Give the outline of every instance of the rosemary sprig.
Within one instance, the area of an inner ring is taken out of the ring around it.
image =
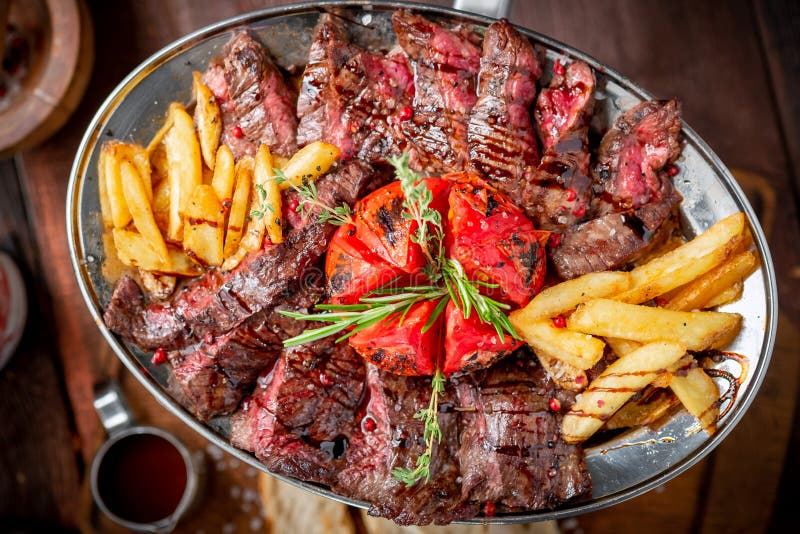
[[[338,206],[331,207],[319,200],[316,184],[312,181],[304,179],[299,186],[288,180],[281,169],[275,168],[274,173],[278,184],[288,183],[291,188],[298,193],[300,200],[296,209],[297,212],[307,216],[317,207],[320,211],[318,221],[322,224],[328,223],[338,226],[349,224],[353,224],[352,214],[350,206],[344,203]]]
[[[258,219],[261,219],[265,217],[268,211],[272,213],[274,210],[272,205],[266,202],[267,192],[263,185],[256,183],[254,186],[259,196],[260,202],[260,209],[252,210],[251,213],[251,217]]]
[[[442,435],[438,419],[439,414],[438,405],[439,396],[444,393],[445,375],[437,369],[431,381],[431,396],[428,407],[417,412],[413,417],[424,422],[424,432],[423,437],[426,444],[426,451],[416,459],[415,469],[400,467],[393,469],[391,473],[395,478],[409,487],[424,479],[426,484],[430,479],[430,465],[432,457],[434,443],[441,443]]]

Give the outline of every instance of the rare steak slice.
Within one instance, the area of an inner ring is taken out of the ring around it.
[[[534,113],[540,138],[543,144],[544,154],[530,181],[525,184],[521,202],[527,214],[539,228],[561,232],[583,220],[588,214],[592,193],[589,168],[588,129],[591,118],[595,80],[591,69],[585,62],[575,61],[565,67],[557,62],[550,85],[539,93]]]
[[[387,156],[400,152],[400,136],[394,125],[411,112],[410,104],[413,91],[413,78],[405,55],[398,49],[386,55],[366,51],[349,41],[343,19],[331,13],[324,13],[320,17],[304,74],[297,107],[299,119],[298,142],[302,145],[313,141],[322,140],[333,144],[340,148],[343,159],[357,156],[367,161],[384,161]]]
[[[462,170],[469,160],[467,129],[470,113],[477,100],[476,91],[476,79],[480,66],[480,54],[475,35],[463,28],[451,30],[443,27],[407,10],[398,10],[393,15],[392,20],[399,44],[410,59],[414,74],[413,116],[399,124],[407,144],[402,148],[410,152],[413,166],[432,175]]]
[[[225,47],[222,58],[209,66],[203,78],[221,106],[223,127],[221,142],[229,147],[237,159],[245,155],[254,155],[259,143],[264,143],[275,153],[288,157],[297,150],[296,135],[297,121],[295,115],[295,94],[286,83],[281,72],[271,59],[265,47],[246,32],[241,32],[234,35]]]
[[[551,509],[571,499],[590,496],[591,482],[580,446],[568,445],[562,440],[560,431],[562,416],[549,408],[550,399],[561,397],[562,406],[572,404],[568,394],[557,390],[544,371],[527,351],[522,350],[486,371],[460,377],[456,384],[457,401],[463,411],[460,415],[460,455],[463,499],[467,502],[492,502],[506,511]]]
[[[243,396],[251,389],[260,373],[271,368],[283,350],[283,340],[301,333],[307,325],[278,313],[282,310],[306,312],[323,296],[322,280],[308,280],[299,291],[284,296],[285,302],[272,310],[259,312],[232,330],[218,337],[210,336],[196,344],[180,350],[171,352],[168,356],[172,369],[170,385],[184,406],[202,420],[233,411],[238,405]]]
[[[469,160],[471,167],[501,191],[519,202],[523,184],[532,173],[539,161],[539,152],[528,109],[536,96],[536,82],[542,71],[531,43],[516,31],[508,21],[502,20],[489,25],[484,38],[479,77],[478,100],[471,112],[468,128]]]
[[[462,504],[457,456],[457,413],[440,413],[439,418],[442,435],[441,443],[434,445],[430,469],[431,477],[428,483],[419,482],[409,488],[391,475],[394,468],[414,469],[418,457],[425,451],[423,422],[413,417],[419,410],[427,407],[430,399],[430,379],[397,376],[380,371],[369,364],[366,382],[368,399],[365,413],[348,449],[346,466],[339,472],[332,488],[340,494],[372,503],[369,514],[391,519],[402,525],[435,523],[442,524],[475,516],[478,512],[478,505]],[[444,398],[452,397],[452,391],[447,391]]]
[[[168,300],[146,304],[141,289],[131,277],[124,277],[117,285],[103,318],[110,330],[145,350],[175,350],[197,342],[208,336],[220,336],[260,311],[270,309],[284,301],[285,295],[299,288],[308,269],[324,254],[334,226],[319,224],[312,220],[288,233],[282,243],[277,245],[266,244],[260,251],[251,254],[235,269],[227,273],[213,270],[185,285]],[[370,185],[371,167],[355,159],[320,179],[317,186],[319,200],[331,206],[343,203],[352,204]]]
[[[338,470],[342,467],[350,438],[355,432],[355,413],[363,394],[365,373],[365,362],[345,343],[335,344],[333,337],[285,350],[274,368],[260,377],[253,395],[244,402],[240,411],[233,415],[231,441],[237,447],[252,451],[272,472],[308,481],[331,484]]]

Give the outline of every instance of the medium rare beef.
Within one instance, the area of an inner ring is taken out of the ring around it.
[[[592,194],[589,168],[588,129],[592,114],[595,79],[590,67],[585,62],[575,61],[565,67],[558,63],[549,86],[539,93],[534,113],[540,138],[543,144],[544,154],[532,178],[525,186],[522,196],[522,204],[527,214],[539,228],[556,231],[563,231],[584,219],[587,214]]]
[[[284,316],[278,312],[284,310],[307,312],[323,295],[323,280],[309,280],[299,291],[284,296],[285,302],[270,311],[263,311],[256,314],[234,329],[216,338],[210,336],[195,345],[170,353],[168,357],[172,368],[171,387],[189,410],[202,420],[233,411],[238,405],[243,396],[251,389],[260,373],[272,366],[282,352],[284,340],[299,334],[308,326],[304,323]]]
[[[523,185],[539,161],[539,153],[528,109],[536,96],[536,82],[542,71],[531,43],[516,31],[508,21],[502,20],[489,25],[484,38],[479,77],[479,97],[470,116],[468,128],[469,160],[470,166],[503,192],[519,202]]]
[[[365,363],[346,343],[335,344],[333,337],[309,344],[287,349],[273,369],[260,377],[254,394],[243,403],[242,409],[232,417],[231,443],[236,446],[253,452],[272,472],[308,481],[331,484],[337,471],[341,468],[348,441],[355,432],[355,412],[362,397],[364,387]]]
[[[550,399],[570,394],[558,391],[531,354],[524,350],[485,371],[462,377],[456,383],[457,402],[462,408],[469,407],[475,410],[461,412],[459,440],[463,499],[468,502],[491,502],[508,510],[528,510],[551,509],[569,500],[589,496],[591,481],[579,446],[569,445],[562,440],[560,431],[562,415],[549,410]],[[573,399],[563,397],[562,405],[570,405]]]
[[[336,478],[332,488],[338,493],[372,503],[369,514],[392,519],[401,525],[434,523],[443,524],[476,516],[479,506],[462,503],[457,457],[457,413],[441,413],[439,419],[442,435],[442,441],[434,446],[430,468],[431,476],[429,483],[420,483],[407,487],[392,476],[391,471],[399,467],[414,469],[417,458],[425,451],[423,422],[413,417],[419,410],[427,407],[430,399],[430,379],[403,377],[382,372],[372,365],[368,367],[366,383],[368,398],[366,412],[360,422],[360,428],[354,435],[347,453],[347,462]],[[445,393],[444,401],[453,396],[450,391]]]
[[[254,155],[259,144],[264,143],[275,153],[288,157],[297,151],[296,135],[297,121],[295,115],[295,94],[286,83],[278,68],[270,58],[265,47],[244,31],[234,35],[225,47],[222,58],[209,66],[204,76],[204,80],[221,106],[223,129],[221,143],[228,145],[237,159],[245,155]]]
[[[325,13],[320,17],[304,74],[297,110],[300,121],[298,129],[298,141],[301,145],[321,139],[340,147],[343,159],[356,156],[371,162],[385,161],[387,156],[401,152],[401,135],[395,126],[410,109],[413,80],[406,57],[398,49],[386,55],[369,52],[350,42],[342,19],[333,14]]]
[[[620,267],[640,257],[671,232],[675,225],[674,210],[682,199],[663,167],[679,156],[680,115],[677,100],[643,102],[621,115],[602,139],[593,173],[594,186],[598,194],[592,202],[590,220],[573,228],[563,235],[560,245],[550,256],[561,278],[572,278],[588,272]]]
[[[126,276],[117,285],[103,317],[110,330],[145,350],[178,349],[199,341],[207,336],[220,336],[260,311],[270,309],[282,302],[286,294],[299,287],[306,272],[325,252],[334,227],[311,222],[289,232],[281,244],[275,245],[265,244],[264,248],[250,255],[235,269],[227,274],[212,269],[200,278],[187,284],[168,300],[146,304],[141,290],[132,278]],[[318,185],[319,199],[331,206],[343,202],[351,204],[369,187],[371,169],[364,163],[353,161],[320,179]]]
[[[413,67],[414,81],[413,117],[398,124],[405,138],[404,150],[409,151],[414,167],[432,174],[440,174],[450,171],[461,171],[469,160],[469,152],[467,138],[467,127],[470,112],[477,101],[475,86],[480,64],[480,51],[474,42],[475,36],[465,28],[451,30],[443,27],[407,10],[394,11],[392,19],[399,43],[409,58]]]

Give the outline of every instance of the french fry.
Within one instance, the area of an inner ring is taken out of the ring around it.
[[[168,165],[166,153],[163,143],[159,143],[153,151],[149,152],[149,159],[151,167],[151,178],[154,191],[154,195],[156,186],[162,182],[167,180],[168,176]]]
[[[573,391],[582,391],[588,384],[588,379],[585,372],[560,360],[546,356],[542,353],[537,353],[537,358],[540,364],[547,374],[559,387]]]
[[[128,143],[113,141],[111,143],[112,148],[120,162],[128,160],[135,166],[145,190],[148,202],[152,202],[153,195],[151,171],[151,167],[148,154],[142,146],[132,143]]]
[[[170,215],[167,239],[174,242],[182,242],[183,218],[195,187],[202,184],[202,164],[199,144],[196,136],[192,119],[180,104],[171,103],[169,112],[172,122],[172,126],[164,136],[164,142],[168,164],[168,177],[170,185]]]
[[[114,220],[112,212],[112,208],[109,197],[107,186],[106,168],[108,156],[108,151],[101,149],[98,159],[98,187],[101,212],[101,219],[103,223],[103,227],[107,230],[114,227]]]
[[[679,343],[661,341],[645,345],[626,356],[615,361],[582,392],[580,397],[564,417],[562,423],[562,434],[565,441],[569,443],[583,442],[595,432],[635,393],[652,382],[658,374],[663,372],[686,353],[686,348]]]
[[[696,351],[714,348],[727,341],[738,332],[741,324],[741,315],[718,312],[683,312],[630,304],[607,299],[596,299],[580,306],[567,320],[568,329],[599,336],[621,338],[646,343],[663,340],[674,340],[684,344],[687,349]]]
[[[125,265],[138,268],[155,273],[191,277],[201,275],[203,270],[182,251],[174,247],[168,246],[171,263],[168,267],[152,249],[146,239],[136,232],[116,228],[111,231],[119,260]]]
[[[612,337],[606,337],[605,339],[607,344],[618,357],[623,357],[641,347],[641,343],[631,340]]]
[[[232,196],[235,178],[235,168],[233,155],[229,148],[223,144],[218,148],[216,156],[213,176],[211,184],[218,198],[225,209],[226,205],[230,208],[232,201]]]
[[[143,286],[150,299],[162,300],[168,297],[174,290],[176,283],[176,277],[169,275],[163,275],[155,274],[145,270],[139,269],[139,276]]]
[[[715,432],[717,419],[719,415],[719,405],[718,401],[720,394],[717,386],[703,369],[699,367],[692,361],[690,365],[678,369],[672,368],[669,386],[689,413],[696,417],[700,423],[701,427],[711,434]]]
[[[717,307],[738,300],[743,294],[743,280],[739,280],[730,286],[711,298],[710,300],[705,303],[704,308],[708,309]]]
[[[733,286],[736,282],[745,278],[756,270],[758,263],[758,259],[751,251],[744,251],[691,282],[675,295],[663,306],[667,309],[676,310],[691,310],[704,308],[707,302],[727,288]]]
[[[237,267],[248,253],[249,251],[243,247],[238,247],[230,256],[226,256],[221,268],[224,271],[229,271]]]
[[[511,322],[515,329],[535,351],[546,357],[560,360],[572,366],[582,370],[591,368],[603,356],[604,344],[601,340],[582,333],[553,326],[550,319],[530,322]]]
[[[163,143],[166,133],[171,129],[173,122],[173,118],[171,106],[167,113],[164,123],[161,127],[155,134],[146,148],[147,153],[152,155],[153,152]]]
[[[183,243],[184,251],[191,257],[203,265],[218,266],[223,262],[224,210],[211,185],[201,184],[196,187],[191,196],[186,212],[187,219],[183,234]]]
[[[169,226],[170,194],[170,185],[168,180],[163,180],[156,185],[154,190],[152,207],[155,221],[163,236],[168,232]]]
[[[669,410],[680,403],[676,396],[666,389],[659,387],[654,387],[652,385],[645,388],[641,397],[637,400],[632,399],[622,406],[605,424],[605,428],[611,430],[619,428],[627,428],[651,424],[663,417]]]
[[[572,310],[578,305],[592,299],[612,296],[628,289],[630,282],[629,272],[594,272],[555,285],[543,290],[537,295],[523,308],[510,313],[512,324],[516,322],[520,324],[554,317]]]
[[[291,159],[277,154],[273,154],[273,163],[275,167],[279,169],[283,169],[289,161]]]
[[[721,220],[691,241],[649,262],[634,269],[630,272],[632,287],[613,298],[628,303],[638,304],[654,298],[695,279],[714,268],[731,256],[739,244],[745,227],[745,215],[740,212]]]
[[[256,155],[254,167],[254,182],[256,190],[254,197],[260,199],[261,206],[252,212],[251,216],[261,218],[272,244],[282,243],[282,231],[281,194],[273,169],[273,158],[267,145],[261,144]],[[258,244],[257,249],[261,247],[261,242],[255,237],[253,242]],[[263,234],[260,240],[263,241]]]
[[[319,141],[315,141],[300,149],[281,169],[287,181],[280,184],[280,189],[285,190],[292,186],[301,186],[304,180],[313,182],[321,175],[327,172],[339,156],[339,149],[333,145]]]
[[[134,223],[138,231],[147,241],[166,267],[170,267],[170,257],[162,235],[155,220],[151,206],[148,201],[145,191],[145,187],[137,170],[129,161],[123,161],[120,166],[120,173],[122,178],[123,190],[126,202]]]
[[[232,200],[231,210],[228,218],[227,229],[225,237],[224,254],[225,258],[233,257],[239,247],[244,226],[250,203],[253,162],[252,158],[244,158],[235,165],[236,184]],[[226,262],[223,268],[230,269],[230,263]]]
[[[131,215],[124,197],[120,167],[121,162],[114,147],[114,142],[106,142],[101,149],[102,155],[100,160],[104,168],[101,174],[105,177],[106,183],[106,192],[109,203],[109,208],[114,228],[124,228],[131,222]]]
[[[214,170],[216,161],[215,157],[222,130],[222,124],[220,110],[213,93],[202,81],[202,74],[198,72],[193,72],[193,91],[196,103],[194,117],[203,159],[209,169]]]

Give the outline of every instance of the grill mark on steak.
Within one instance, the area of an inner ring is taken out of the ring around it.
[[[481,174],[502,191],[518,202],[524,182],[539,162],[539,153],[528,109],[536,96],[536,81],[543,73],[532,46],[528,40],[517,32],[507,20],[501,20],[490,25],[484,38],[479,79],[479,98],[471,113],[468,127],[469,161],[471,168]]]
[[[453,30],[447,29],[407,10],[394,11],[392,19],[399,43],[409,58],[413,68],[414,80],[413,118],[399,123],[406,142],[404,149],[409,150],[413,167],[431,174],[462,170],[470,158],[467,140],[467,125],[470,113],[477,100],[475,88],[476,79],[480,66],[480,50],[473,42],[473,37],[467,29]]]
[[[385,161],[386,157],[400,152],[401,135],[394,125],[398,120],[398,111],[410,105],[413,88],[413,78],[405,55],[397,49],[386,55],[368,52],[350,42],[342,19],[328,12],[320,16],[304,74],[297,109],[299,118],[298,140],[301,145],[320,139],[340,147],[342,160],[356,156],[366,161],[377,162]]]
[[[264,246],[260,251],[251,254],[234,270],[225,274],[215,270],[207,272],[203,277],[188,283],[169,300],[146,305],[141,290],[132,278],[126,276],[117,285],[103,318],[110,330],[145,350],[178,349],[199,341],[207,335],[218,336],[227,332],[254,314],[269,309],[282,302],[286,294],[299,285],[305,273],[324,253],[333,230],[332,225],[323,225],[310,221],[306,224],[289,232],[281,244]],[[351,205],[368,186],[371,170],[367,164],[353,160],[318,181],[319,200],[331,206],[344,202]],[[311,272],[310,277],[320,273]]]
[[[530,181],[526,183],[522,196],[522,207],[539,228],[556,231],[563,231],[584,219],[588,211],[592,193],[589,166],[588,129],[593,108],[593,96],[595,81],[591,68],[585,62],[575,61],[567,66],[563,75],[555,75],[547,88],[540,92],[534,113],[540,138],[543,144],[544,154]]]
[[[333,488],[338,493],[372,503],[369,514],[391,519],[402,525],[438,523],[443,524],[456,520],[474,517],[478,512],[478,506],[461,502],[457,453],[457,413],[442,413],[439,418],[443,438],[439,444],[435,444],[430,468],[431,478],[427,484],[419,483],[409,488],[392,476],[391,470],[398,467],[414,469],[416,460],[425,450],[423,435],[424,424],[412,416],[419,410],[427,407],[430,397],[429,379],[418,377],[401,377],[382,372],[368,364],[366,383],[368,400],[362,424],[354,435],[347,453],[347,462],[334,481]],[[451,389],[444,396],[452,395]],[[366,424],[369,419],[375,424]]]
[[[210,64],[204,76],[204,81],[220,104],[223,129],[221,142],[229,146],[236,160],[245,155],[254,155],[259,144],[264,143],[275,153],[288,157],[297,151],[296,137],[295,94],[286,83],[279,69],[270,58],[265,47],[245,31],[234,35],[224,48],[222,59]]]
[[[349,440],[355,431],[355,413],[364,390],[365,363],[346,343],[336,344],[332,337],[320,341],[285,350],[274,368],[260,377],[255,391],[232,418],[231,441],[233,445],[253,452],[272,472],[329,485],[343,464]]]
[[[562,416],[549,410],[549,400],[557,395],[557,390],[544,371],[527,351],[523,350],[488,370],[459,378],[455,386],[458,402],[462,406],[474,407],[475,411],[461,413],[459,454],[462,476],[462,498],[469,502],[493,502],[508,510],[553,508],[569,500],[590,495],[591,481],[579,446],[569,445],[562,440],[560,431]],[[572,399],[565,399],[565,405],[571,404]]]

